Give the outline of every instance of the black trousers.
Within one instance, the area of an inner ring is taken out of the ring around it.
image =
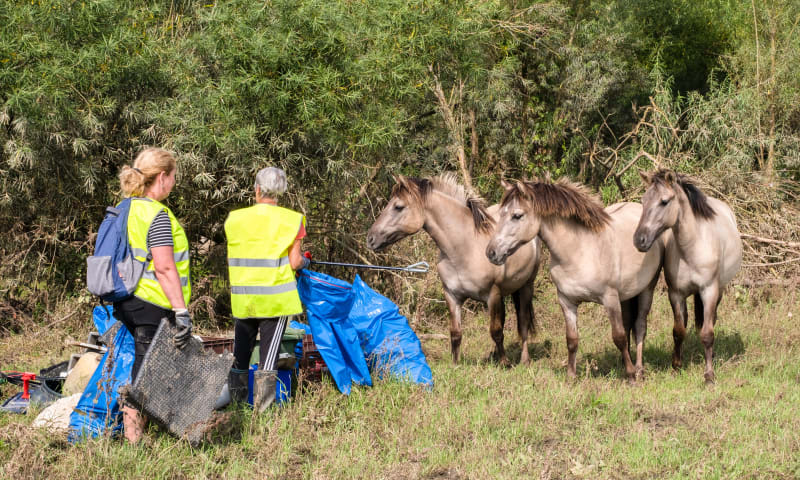
[[[132,369],[131,378],[132,383],[136,379],[144,357],[149,348],[161,320],[165,319],[174,322],[174,312],[146,302],[135,297],[119,302],[114,303],[114,317],[124,325],[132,333],[135,343],[135,357]]]
[[[234,351],[234,359],[233,369],[249,370],[250,357],[255,346],[256,338],[260,333],[259,352],[259,369],[274,370],[278,358],[280,343],[288,321],[289,317],[278,317],[255,319],[236,319],[235,326]]]

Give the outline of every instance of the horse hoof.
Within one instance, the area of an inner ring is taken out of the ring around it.
[[[645,370],[642,368],[640,368],[636,370],[635,377],[634,377],[637,382],[640,381],[644,380],[645,374]]]
[[[705,380],[705,385],[707,386],[711,386],[715,384],[715,376],[713,372],[708,372],[704,374]]]

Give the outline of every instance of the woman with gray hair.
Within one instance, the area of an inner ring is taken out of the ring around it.
[[[255,205],[230,212],[224,226],[227,242],[232,314],[235,320],[234,361],[228,384],[232,400],[241,402],[246,398],[248,381],[249,360],[255,345],[256,337],[260,332],[260,360],[254,383],[254,408],[262,411],[270,405],[275,397],[277,374],[275,367],[280,343],[288,318],[303,311],[295,281],[295,271],[307,267],[310,262],[310,254],[301,254],[301,241],[306,235],[304,215],[277,205],[278,199],[287,189],[286,173],[279,168],[269,167],[257,172],[255,186]]]

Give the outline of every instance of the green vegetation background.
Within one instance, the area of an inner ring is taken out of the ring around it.
[[[548,174],[567,175],[591,185],[608,202],[622,198],[637,199],[641,191],[636,170],[665,165],[705,177],[703,185],[729,200],[748,185],[739,214],[744,225],[766,213],[797,203],[800,166],[799,3],[785,0],[763,2],[660,0],[490,1],[400,0],[350,1],[290,0],[251,1],[9,0],[0,3],[0,300],[2,331],[19,331],[26,321],[54,320],[54,312],[65,298],[91,303],[83,287],[84,265],[105,206],[119,200],[117,173],[143,146],[156,145],[176,151],[180,164],[180,182],[168,201],[193,241],[194,314],[205,326],[226,326],[227,313],[222,224],[227,212],[249,202],[254,172],[267,165],[281,165],[290,175],[289,205],[304,211],[309,219],[309,247],[318,259],[399,264],[421,259],[412,247],[378,257],[364,248],[364,234],[388,195],[394,174],[429,176],[453,169],[491,202],[499,199],[499,179]],[[403,295],[397,280],[382,277],[372,280]],[[403,305],[414,311],[418,297],[411,295]],[[796,238],[792,230],[782,229],[786,241]]]
[[[636,170],[668,167],[692,174],[704,191],[732,204],[745,240],[745,264],[721,303],[715,348],[716,386],[704,387],[702,346],[693,330],[685,343],[685,370],[672,373],[671,311],[660,286],[649,321],[644,382],[632,388],[623,383],[602,308],[582,306],[578,381],[565,380],[563,320],[544,269],[536,283],[537,334],[533,341],[531,366],[503,369],[483,362],[491,348],[483,309],[469,302],[464,321],[464,362],[454,366],[449,359],[446,312],[436,272],[418,276],[365,274],[369,284],[395,301],[420,335],[437,384],[432,393],[391,381],[341,397],[330,382],[305,388],[287,408],[261,417],[234,411],[234,429],[216,442],[195,449],[153,428],[139,448],[106,437],[71,448],[61,437],[30,428],[33,416],[0,415],[0,478],[520,478],[797,478],[800,473],[798,334],[796,329],[800,228],[800,3],[793,0],[557,0],[549,2],[502,0],[224,0],[2,0],[0,8],[0,365],[4,369],[37,369],[64,359],[74,351],[64,340],[84,340],[94,299],[84,289],[85,263],[105,206],[119,200],[117,173],[143,146],[163,146],[179,155],[179,183],[168,201],[193,241],[193,319],[204,334],[230,328],[222,223],[229,210],[248,204],[254,172],[267,165],[281,165],[291,176],[287,203],[309,215],[308,246],[317,259],[401,265],[437,257],[426,235],[416,235],[378,256],[365,249],[364,233],[386,200],[396,174],[428,176],[451,170],[491,202],[499,200],[499,179],[564,174],[589,185],[607,202],[639,199],[642,191]],[[505,342],[514,364],[520,355],[510,314]],[[328,270],[348,280],[353,271]],[[18,389],[1,385],[3,399]]]

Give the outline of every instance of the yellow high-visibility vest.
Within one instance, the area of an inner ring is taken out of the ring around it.
[[[231,288],[231,305],[233,317],[242,319],[275,317],[302,313],[302,306],[296,286],[295,275],[290,264],[288,254],[301,228],[305,223],[305,216],[292,210],[267,204],[260,203],[230,212],[224,226],[227,239],[228,263]]]
[[[189,249],[188,240],[183,229],[169,208],[157,201],[146,197],[132,199],[127,226],[129,243],[134,256],[141,261],[147,261],[148,254],[147,243],[147,237],[150,226],[158,213],[166,210],[171,222],[171,230],[173,242],[174,258],[180,280],[184,300],[187,306],[191,295]],[[150,261],[138,284],[134,294],[137,298],[166,309],[173,308],[156,277],[153,262]]]

